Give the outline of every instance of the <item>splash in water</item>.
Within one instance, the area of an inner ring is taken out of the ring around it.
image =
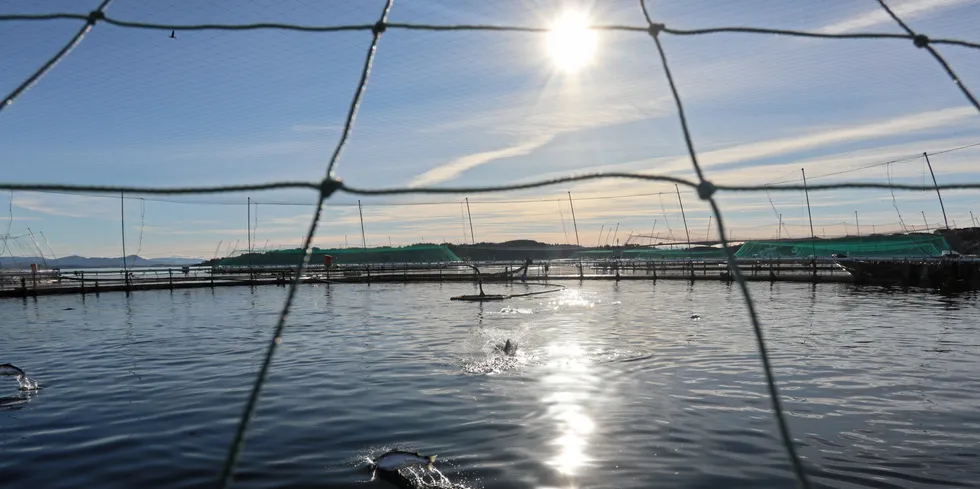
[[[421,456],[414,452],[399,450],[393,446],[374,447],[367,452],[356,457],[356,464],[360,465],[366,462],[371,471],[371,481],[381,479],[403,489],[473,489],[470,485],[452,481],[434,465],[434,457]],[[442,465],[448,461],[439,459]],[[383,470],[386,465],[389,470]]]
[[[525,341],[528,337],[529,325],[525,324],[517,330],[510,329],[484,328],[474,331],[474,335],[470,341],[469,349],[476,350],[472,353],[459,356],[463,371],[470,374],[495,374],[522,368],[530,364],[534,356],[533,350]]]
[[[496,314],[507,315],[517,315],[519,314],[524,315],[528,315],[533,314],[533,310],[528,308],[522,308],[504,307]]]
[[[405,468],[400,471],[411,483],[413,487],[421,489],[470,489],[467,485],[452,481],[435,467],[414,466]]]
[[[38,390],[40,387],[36,380],[26,376],[17,378],[18,384],[18,389],[26,391]]]
[[[528,364],[527,359],[524,355],[516,356],[508,356],[502,355],[492,355],[482,359],[478,360],[463,361],[462,369],[465,373],[474,374],[496,374],[520,368]]]
[[[23,370],[11,364],[8,363],[0,365],[0,376],[12,376],[16,378],[20,390],[36,390],[40,388],[37,381],[27,376]]]

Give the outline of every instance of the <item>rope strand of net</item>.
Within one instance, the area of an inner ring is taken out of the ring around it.
[[[192,31],[211,30],[226,30],[237,31],[274,29],[307,32],[339,32],[374,29],[375,24],[359,24],[324,26],[277,23],[221,24],[173,24],[130,21],[105,16],[99,20],[118,27],[158,30]],[[686,29],[663,26],[662,32],[673,35],[688,36],[723,33],[742,34],[760,34],[829,39],[884,39],[913,40],[915,35],[878,32],[832,33],[745,26],[730,26]],[[485,31],[539,33],[547,33],[551,28],[543,27],[495,25],[483,24],[450,24],[444,25],[432,24],[398,23],[385,23],[386,28],[395,29],[437,31]],[[69,13],[53,13],[49,14],[26,14],[0,15],[0,21],[88,20],[89,16],[85,14]],[[589,29],[610,31],[647,32],[649,27],[613,24],[589,25]],[[980,49],[980,43],[955,39],[930,39],[929,43],[955,45],[969,48]]]
[[[926,36],[915,32],[896,14],[890,9],[884,0],[878,0],[879,5],[883,8],[892,19],[914,39],[914,43],[916,47],[926,49],[941,66],[954,83],[977,110],[980,111],[980,103],[966,86],[960,79],[949,64],[931,44],[933,41]]]
[[[112,0],[104,0],[94,11],[87,15],[80,17],[86,22],[68,42],[39,68],[27,78],[0,102],[0,111],[12,104],[17,97],[23,93],[36,82],[74,48],[91,29],[97,20],[105,17],[105,11]]]
[[[86,194],[106,194],[124,192],[133,194],[168,195],[212,194],[285,189],[305,189],[319,191],[326,187],[348,194],[366,196],[424,194],[477,194],[524,190],[552,186],[567,183],[607,179],[628,179],[674,183],[697,190],[698,185],[686,179],[646,174],[622,172],[618,173],[595,173],[569,176],[526,183],[491,186],[363,188],[353,187],[336,180],[329,180],[326,184],[322,182],[276,182],[265,184],[193,187],[108,186],[103,185],[48,184],[38,183],[10,183],[0,182],[0,190],[17,191],[60,192]],[[869,182],[841,182],[828,184],[798,185],[732,185],[718,184],[713,187],[718,191],[748,192],[783,191],[817,191],[851,189],[887,189],[914,191],[941,190],[980,190],[980,182],[948,183],[933,185],[893,184]],[[674,192],[662,192],[636,195],[656,195]]]
[[[304,270],[310,259],[312,243],[321,215],[324,201],[332,195],[337,186],[328,186],[335,181],[330,176],[350,132],[373,62],[378,42],[384,30],[384,25],[394,0],[386,0],[385,4],[376,26],[372,31],[372,38],[361,73],[357,88],[351,102],[343,133],[333,153],[326,170],[327,175],[320,187],[318,202],[311,223],[304,239],[301,258],[290,286],[272,337],[268,345],[265,357],[253,385],[228,452],[222,472],[220,486],[225,489],[231,484],[235,467],[243,444],[250,420],[254,413],[262,389],[270,369],[273,356],[285,330],[285,324]]]
[[[699,180],[698,191],[700,198],[709,202],[715,217],[718,235],[725,253],[728,266],[742,293],[756,340],[774,415],[783,445],[801,489],[809,489],[810,485],[805,471],[796,450],[783,410],[771,365],[761,325],[755,310],[754,304],[746,282],[737,263],[734,253],[730,247],[725,231],[724,220],[716,201],[713,196],[716,190],[714,186],[706,180],[699,164],[681,99],[670,70],[665,52],[659,38],[659,33],[662,27],[653,22],[647,9],[645,0],[639,0],[643,14],[650,28],[649,32],[655,43],[666,78],[677,107],[679,120],[690,159]]]

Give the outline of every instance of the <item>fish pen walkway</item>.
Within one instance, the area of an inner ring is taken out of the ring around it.
[[[611,280],[692,280],[730,281],[732,277],[724,260],[588,261],[557,260],[529,265],[525,273],[521,262],[389,264],[313,266],[307,268],[300,279],[301,283],[410,283],[433,282],[477,282],[477,277],[470,265],[480,267],[484,283],[517,282],[524,278],[530,281]],[[64,294],[98,294],[107,292],[270,285],[286,286],[294,278],[295,269],[290,267],[183,267],[179,268],[138,268],[126,270],[110,269],[67,271],[57,270],[0,272],[0,297],[23,297]],[[815,260],[793,259],[762,259],[740,260],[739,266],[746,280],[776,282],[821,282],[885,284],[903,283],[901,271],[905,270],[904,285],[932,286],[922,282],[920,269],[935,267],[939,260],[880,259],[860,262],[899,272],[883,276],[855,272],[855,268],[842,266],[855,260],[819,259]],[[980,263],[975,259],[965,259],[960,266],[966,265],[970,276],[974,276]]]

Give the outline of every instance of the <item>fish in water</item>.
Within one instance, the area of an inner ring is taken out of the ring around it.
[[[513,342],[509,339],[507,339],[504,345],[495,345],[496,351],[500,351],[509,356],[515,356],[518,346],[516,342]]]
[[[0,376],[14,376],[18,378],[24,377],[26,375],[23,370],[11,364],[8,363],[0,365]]]
[[[379,477],[401,488],[410,489],[415,489],[415,483],[408,477],[399,470],[415,466],[424,466],[430,470],[434,470],[434,462],[437,455],[424,456],[417,452],[411,452],[396,450],[392,450],[371,461],[372,467],[372,478]]]
[[[420,465],[424,465],[431,469],[436,458],[436,455],[424,456],[417,452],[411,452],[396,450],[392,450],[373,460],[372,465],[374,469],[384,472],[394,472],[406,467]]]
[[[11,376],[15,377],[21,390],[34,390],[39,388],[38,383],[34,380],[26,376],[25,372],[21,369],[11,364],[8,363],[4,364],[0,364],[0,376]]]

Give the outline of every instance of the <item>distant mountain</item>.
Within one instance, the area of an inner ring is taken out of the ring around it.
[[[32,262],[42,266],[46,263],[48,268],[122,268],[122,258],[86,257],[73,255],[56,259],[48,259],[43,261],[37,257],[0,257],[0,268],[28,268]],[[196,265],[204,261],[204,259],[172,257],[147,259],[134,255],[129,255],[126,261],[126,267],[166,267]]]

